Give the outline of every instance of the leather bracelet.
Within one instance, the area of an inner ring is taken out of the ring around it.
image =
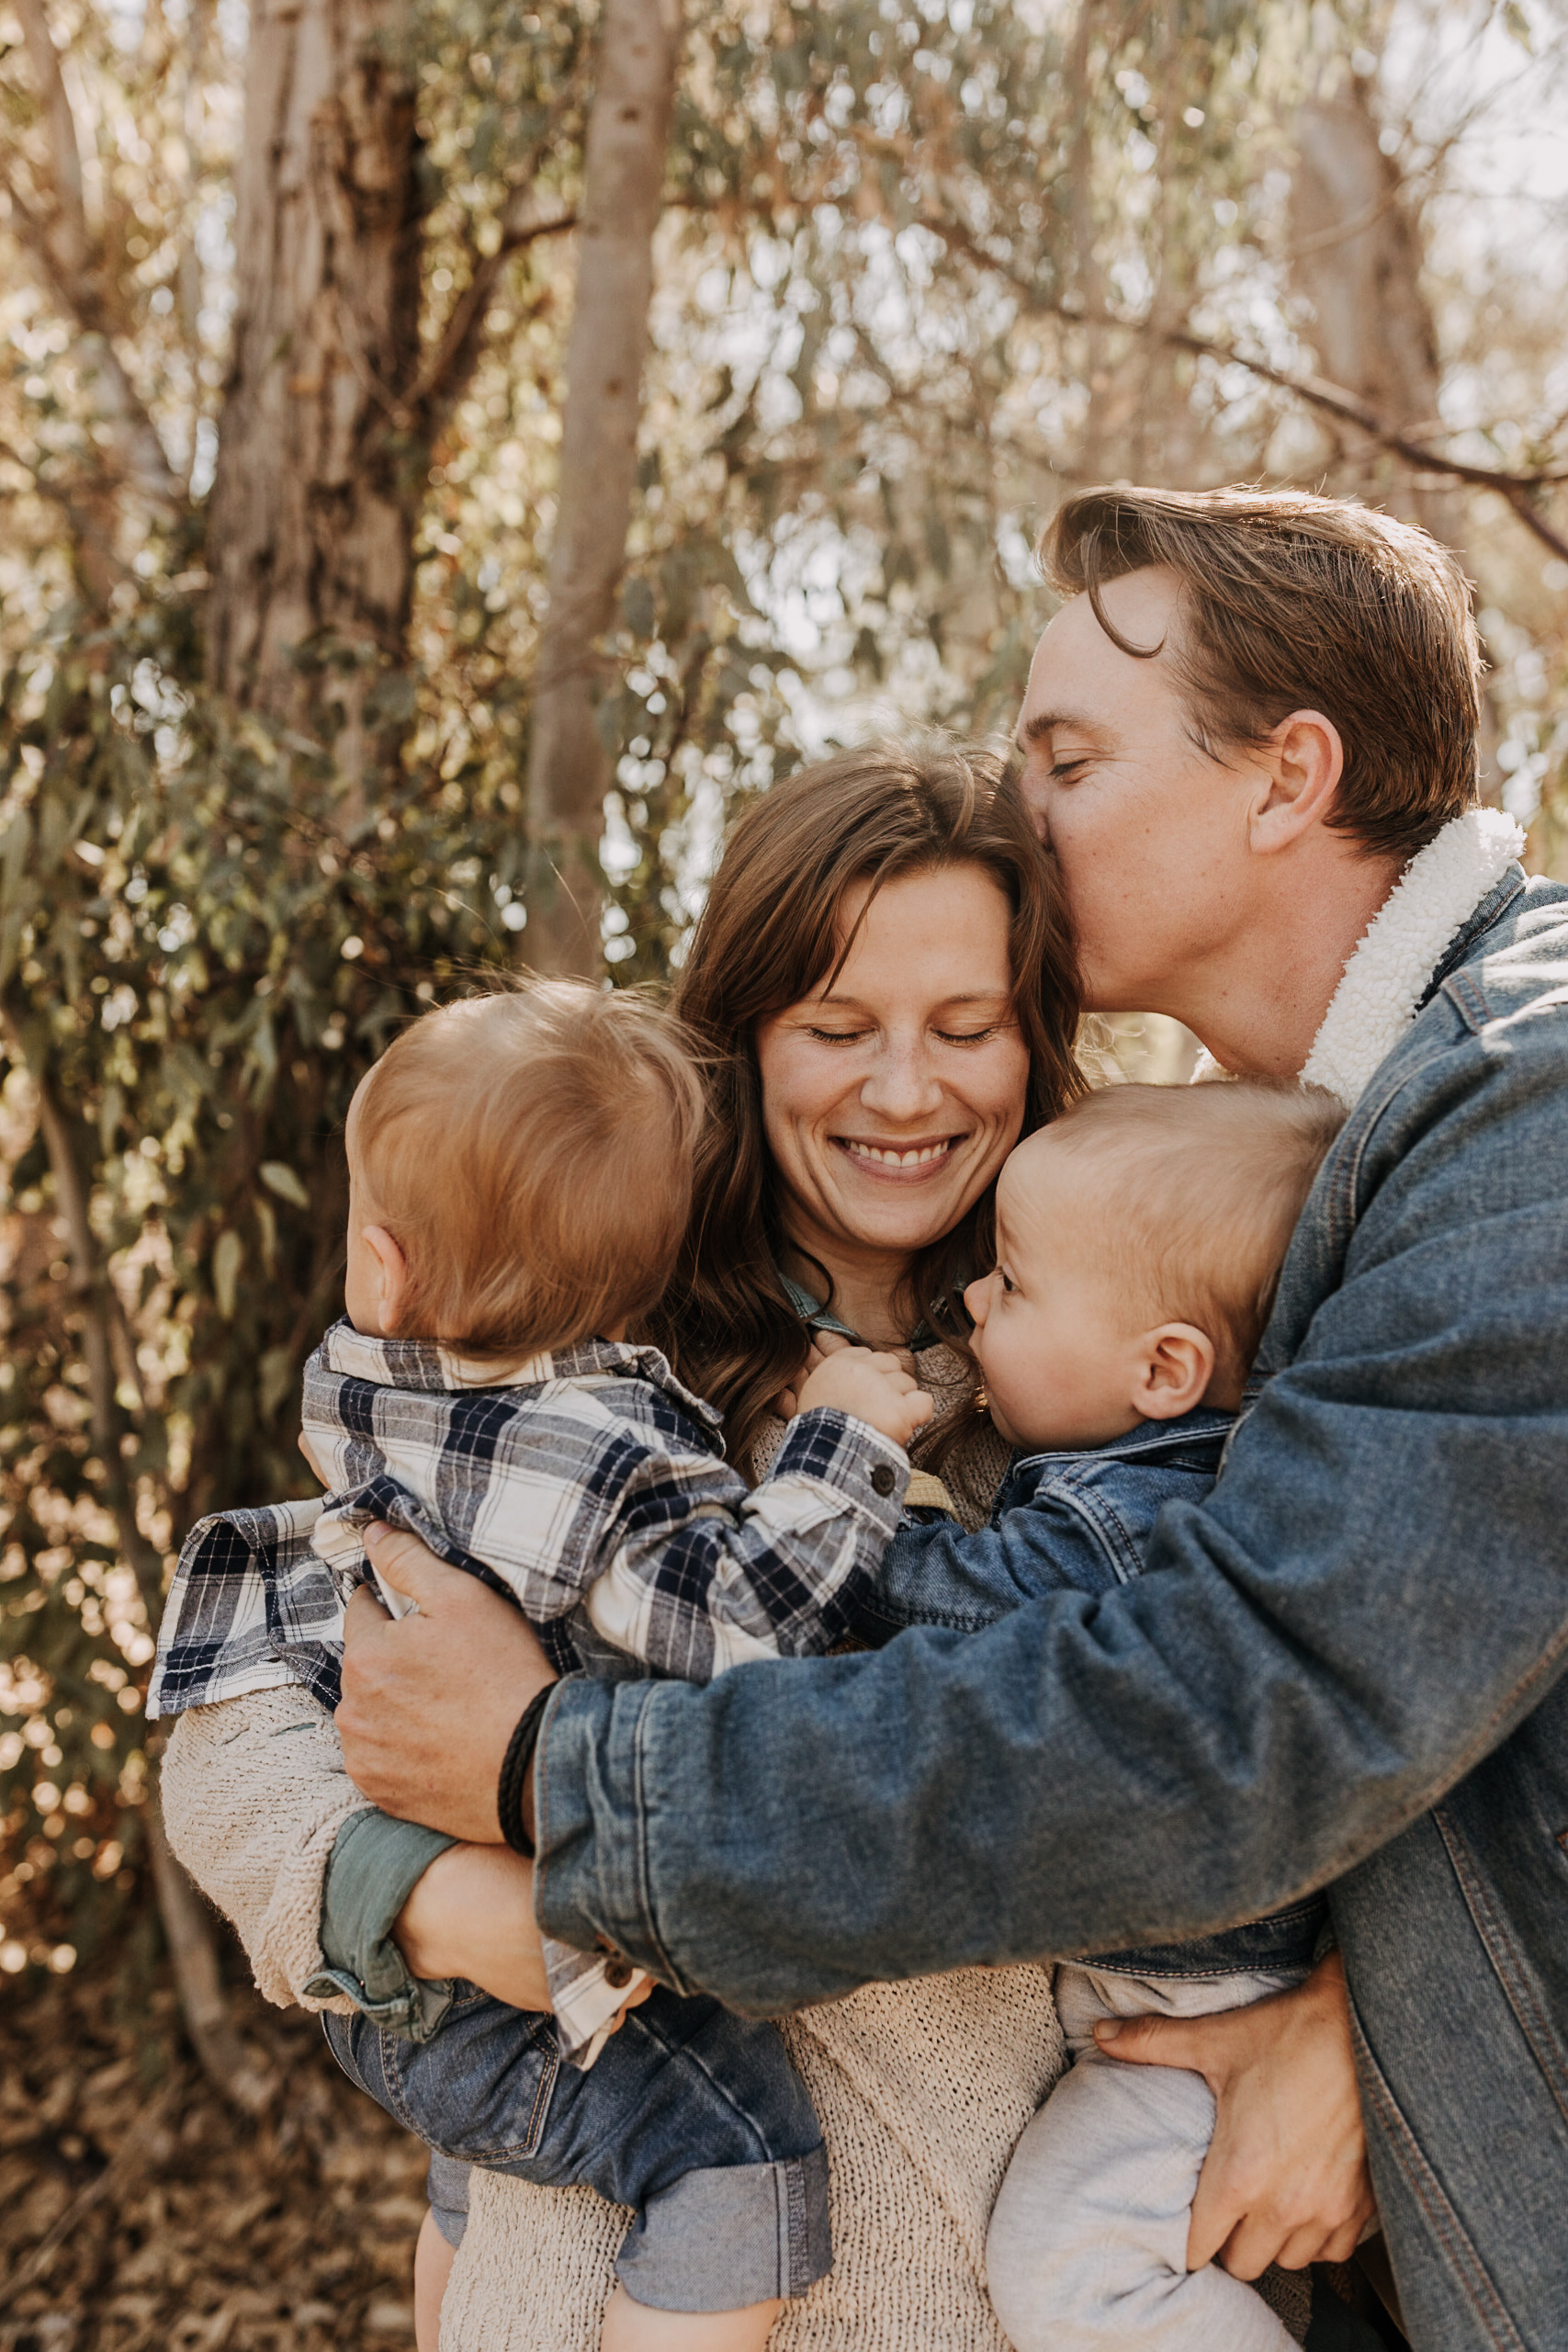
[[[551,1680],[529,1702],[512,1735],[501,1770],[497,1792],[498,1817],[504,1839],[512,1849],[531,1860],[536,1849],[524,1825],[522,1800],[537,1744],[545,1711],[558,1686]]]

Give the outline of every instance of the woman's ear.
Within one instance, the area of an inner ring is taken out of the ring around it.
[[[404,1251],[392,1235],[383,1227],[372,1225],[362,1227],[358,1238],[374,1261],[377,1271],[377,1318],[381,1332],[389,1337],[396,1334],[408,1283],[408,1264]]]
[[[1132,1402],[1142,1418],[1152,1420],[1172,1419],[1196,1408],[1201,1401],[1214,1375],[1216,1352],[1213,1340],[1195,1327],[1171,1322],[1147,1332],[1138,1343],[1136,1380]]]

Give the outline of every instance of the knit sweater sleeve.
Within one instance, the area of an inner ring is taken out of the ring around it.
[[[311,1998],[304,1989],[324,1971],[320,1928],[325,1874],[339,1831],[367,1803],[347,1776],[333,1716],[300,1688],[291,1687],[251,1693],[179,1714],[164,1751],[161,1770],[163,1815],[170,1845],[197,1884],[235,1928],[245,1949],[259,1991],[274,2004],[351,2012],[347,1997]]]

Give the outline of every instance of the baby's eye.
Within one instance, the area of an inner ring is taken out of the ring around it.
[[[1004,1293],[1010,1295],[1014,1294],[1015,1286],[1012,1281],[1004,1269],[998,1268],[998,1272]]]

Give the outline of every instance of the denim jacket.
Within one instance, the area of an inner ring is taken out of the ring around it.
[[[1212,1933],[1325,1887],[1344,1960],[1374,2183],[1408,2330],[1421,2352],[1564,2352],[1568,2345],[1568,888],[1513,868],[1449,945],[1416,1018],[1368,1084],[1320,1172],[1292,1243],[1261,1356],[1267,1382],[1235,1432],[1213,1492],[1162,1510],[1144,1575],[1109,1593],[1047,1592],[975,1634],[919,1626],[869,1655],[740,1668],[714,1686],[569,1684],[550,1704],[538,1758],[539,1917],[551,1934],[590,1947],[600,1934],[668,1980],[759,2012],[834,1996],[864,1981]]]
[[[914,1625],[940,1625],[975,1634],[1012,1610],[1054,1590],[1106,1594],[1141,1574],[1156,1517],[1167,1501],[1201,1502],[1213,1485],[1234,1417],[1200,1409],[1168,1422],[1142,1422],[1129,1433],[1091,1448],[1014,1456],[987,1527],[971,1535],[943,1515],[910,1513],[896,1536],[875,1584],[856,1608],[852,1629],[874,1645]],[[1326,1912],[1321,1894],[1264,1917],[1205,1937],[1085,1956],[1084,1964],[1115,1973],[1164,1978],[1306,1971],[1314,1958]]]

